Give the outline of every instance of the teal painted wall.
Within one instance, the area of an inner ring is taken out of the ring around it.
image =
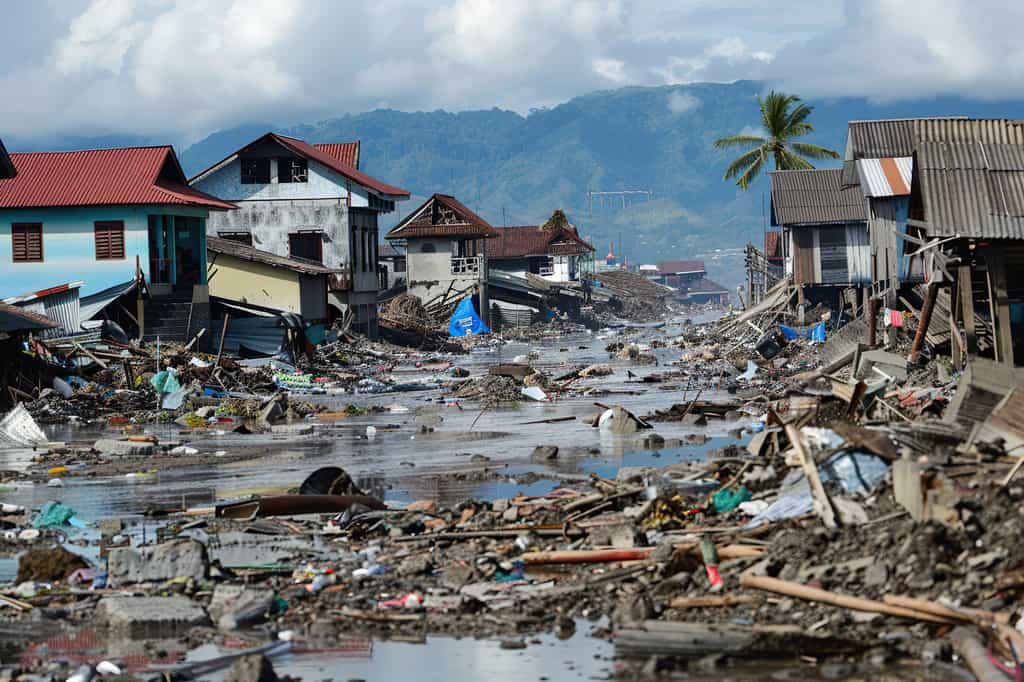
[[[86,295],[134,278],[137,255],[144,272],[149,276],[148,215],[181,215],[204,219],[203,228],[209,211],[190,207],[154,206],[112,206],[108,207],[86,207],[0,210],[0,298],[23,294],[69,282],[83,280],[82,294]],[[13,263],[10,225],[20,222],[42,222],[43,248],[43,263]],[[125,258],[118,260],[95,260],[94,221],[122,220],[125,226]],[[205,254],[205,230],[200,253]],[[202,271],[205,282],[205,267]]]

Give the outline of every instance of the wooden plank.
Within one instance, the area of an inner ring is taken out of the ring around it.
[[[994,331],[994,336],[997,358],[1005,364],[1014,365],[1015,362],[1011,327],[1005,254],[1001,250],[992,248],[986,251],[986,258],[988,262],[991,279],[991,295],[995,326]]]
[[[969,265],[965,265],[958,268],[958,280],[960,300],[962,308],[962,317],[967,338],[966,342],[968,354],[975,355],[978,351],[978,341],[974,321],[975,317],[971,276],[971,269]]]
[[[822,483],[814,460],[807,453],[804,447],[801,433],[793,424],[786,424],[785,429],[788,437],[796,453],[807,478],[813,498],[813,508],[828,529],[838,527],[835,511]]]

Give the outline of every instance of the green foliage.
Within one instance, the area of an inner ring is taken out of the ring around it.
[[[724,180],[736,178],[736,185],[745,190],[761,173],[767,161],[772,158],[776,170],[798,170],[814,168],[804,157],[815,159],[839,159],[839,154],[831,149],[803,142],[793,142],[794,139],[814,132],[814,128],[807,120],[813,110],[812,106],[802,103],[798,96],[772,91],[765,97],[757,96],[764,137],[743,134],[720,138],[714,144],[715,148],[724,150],[738,148],[747,150],[729,164],[724,173]]]

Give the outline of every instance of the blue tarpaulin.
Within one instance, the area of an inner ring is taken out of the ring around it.
[[[825,324],[823,320],[807,331],[807,340],[814,342],[824,342],[826,338]]]
[[[472,334],[489,333],[490,329],[486,326],[477,314],[472,302],[471,298],[465,298],[459,303],[450,320],[449,331],[451,337],[459,337]]]
[[[787,340],[794,340],[799,338],[799,334],[796,330],[791,327],[784,325],[779,325],[779,329],[783,335]]]

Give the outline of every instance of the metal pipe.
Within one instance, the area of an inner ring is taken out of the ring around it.
[[[918,361],[933,311],[938,291],[938,284],[932,281],[928,286],[926,295],[915,337],[913,341],[909,358],[909,362],[914,363]]]

